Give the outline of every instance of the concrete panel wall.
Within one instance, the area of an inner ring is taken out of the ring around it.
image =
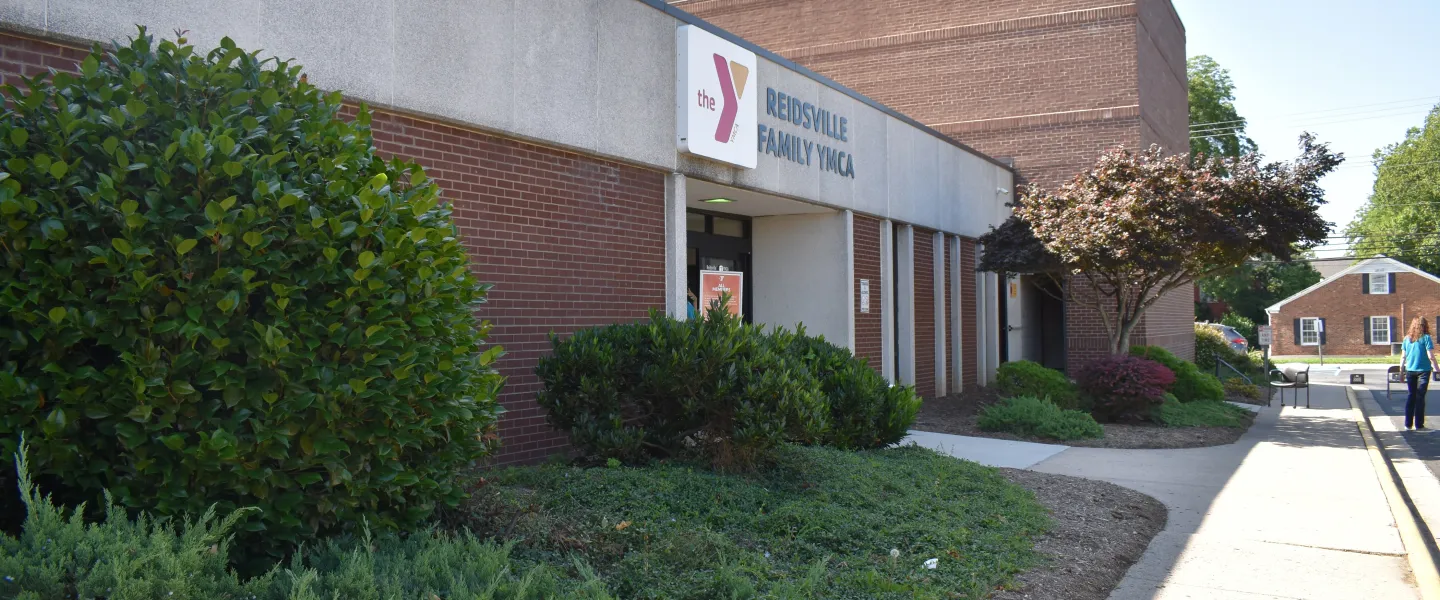
[[[846,213],[829,214],[758,217],[752,221],[752,289],[755,322],[794,329],[802,321],[811,335],[820,335],[838,345],[854,348],[851,268],[850,223]]]

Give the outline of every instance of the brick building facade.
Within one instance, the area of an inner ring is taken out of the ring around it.
[[[1176,152],[1188,152],[1188,108],[1184,28],[1169,0],[1140,0],[1124,3],[1096,0],[1055,0],[942,2],[875,0],[671,0],[671,4],[734,32],[902,112],[987,154],[1013,161],[1018,183],[1053,187],[1093,164],[1101,151],[1118,146],[1138,148],[1156,144]],[[1193,287],[1187,286],[1168,295],[1148,313],[1132,335],[1136,343],[1164,345],[1186,358],[1193,357]],[[1100,317],[1088,309],[1073,306],[1066,309],[1066,354],[1071,367],[1109,352]]]
[[[378,34],[341,14],[343,6],[278,16],[286,26],[249,28],[200,12],[168,6],[141,13],[122,3],[98,6],[82,20],[68,17],[69,5],[51,7],[42,19],[25,12],[0,16],[0,74],[6,83],[55,70],[74,70],[95,40],[126,39],[142,24],[157,32],[183,29],[201,52],[228,36],[241,46],[295,59],[315,85],[344,92],[349,116],[361,102],[373,107],[372,136],[378,152],[417,161],[436,182],[470,255],[472,273],[493,287],[476,316],[491,325],[489,341],[506,349],[496,366],[503,376],[500,463],[532,462],[568,450],[563,434],[550,428],[536,401],[535,362],[549,350],[549,338],[592,326],[639,321],[654,310],[685,319],[688,275],[705,264],[726,264],[745,277],[745,318],[764,325],[806,328],[860,355],[885,374],[930,396],[963,386],[981,384],[993,373],[997,326],[979,321],[996,313],[996,276],[975,273],[975,238],[1006,215],[996,189],[1014,187],[1014,169],[878,103],[656,0],[607,0],[595,4],[595,19],[557,20],[542,5],[518,4],[506,14],[453,4],[409,14]],[[807,107],[822,107],[842,129],[823,131],[768,114],[749,126],[784,132],[793,154],[755,152],[753,167],[698,155],[677,142],[677,84],[688,68],[675,61],[681,31],[719,43],[732,56],[754,55],[750,101],[782,89]],[[845,172],[815,166],[808,156],[812,144],[847,157]],[[377,36],[389,41],[367,45],[363,61],[343,41]],[[578,50],[566,44],[576,38],[626,41]],[[477,29],[505,42],[474,53]],[[901,314],[895,297],[924,302]],[[394,70],[373,65],[403,63],[418,67]]]
[[[1388,258],[1377,258],[1360,262],[1268,308],[1269,323],[1273,328],[1274,343],[1271,351],[1274,356],[1315,356],[1323,349],[1325,356],[1381,356],[1398,354],[1400,341],[1414,317],[1427,318],[1433,332],[1440,315],[1440,278]]]

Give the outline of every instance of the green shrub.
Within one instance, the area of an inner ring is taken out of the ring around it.
[[[802,325],[791,342],[790,351],[818,380],[821,394],[828,406],[829,426],[819,441],[826,445],[847,449],[875,448],[895,443],[906,437],[922,402],[911,387],[890,385],[881,374],[853,355],[850,350],[829,343],[822,337],[807,336]]]
[[[1103,430],[1091,415],[1082,411],[1062,409],[1054,403],[1031,396],[1018,396],[1004,399],[1000,402],[983,408],[976,423],[983,431],[1008,432],[1027,437],[1034,437],[1065,441],[1079,439],[1103,437]]]
[[[1079,409],[1078,388],[1059,370],[1050,369],[1031,361],[1013,361],[1000,364],[996,374],[996,383],[999,393],[1004,396],[1033,396],[1039,398],[1047,398],[1062,408],[1071,409]]]
[[[679,321],[652,311],[650,321],[582,330],[567,339],[552,336],[553,353],[539,361],[536,372],[544,386],[537,398],[552,425],[568,433],[573,445],[591,458],[615,458],[631,462],[693,450],[720,466],[752,467],[784,440],[819,441],[828,429],[828,411],[817,380],[790,351],[797,334],[782,330],[767,334],[762,326],[746,324],[722,310],[711,309],[707,318]]]
[[[1235,394],[1253,400],[1258,400],[1261,396],[1261,391],[1258,385],[1250,383],[1238,378],[1226,379],[1223,384],[1226,395]]]
[[[1091,400],[1091,412],[1098,421],[1111,422],[1138,421],[1149,419],[1155,407],[1162,403],[1167,389],[1174,381],[1174,374],[1160,363],[1139,357],[1122,355],[1112,355],[1086,364],[1077,374],[1077,383],[1083,394]]]
[[[1208,373],[1200,371],[1196,364],[1177,357],[1166,349],[1158,346],[1140,346],[1131,348],[1131,354],[1159,362],[1174,373],[1176,379],[1167,389],[1182,402],[1191,402],[1201,400],[1223,401],[1224,391],[1221,383],[1216,377]]]
[[[152,519],[143,513],[131,520],[123,508],[106,502],[104,520],[87,524],[77,515],[68,515],[37,491],[21,462],[19,486],[27,511],[21,535],[0,537],[0,597],[36,600],[68,600],[74,598],[106,598],[110,600],[207,600],[220,598],[262,600],[319,600],[323,598],[495,598],[500,599],[609,598],[603,585],[582,562],[555,568],[511,558],[512,544],[502,545],[463,533],[454,535],[422,530],[401,539],[393,536],[333,539],[306,548],[304,554],[258,577],[246,579],[229,570],[230,534],[246,510],[216,520],[214,508],[178,526],[175,520]],[[580,575],[578,581],[563,574],[573,567]]]
[[[1185,403],[1174,400],[1168,400],[1154,411],[1154,421],[1168,427],[1196,427],[1200,426],[1221,427],[1243,427],[1248,425],[1253,417],[1253,413],[1243,408],[1223,402],[1205,400]]]
[[[417,526],[435,507],[464,497],[453,474],[493,448],[499,381],[472,312],[487,290],[468,274],[465,251],[436,187],[416,164],[382,160],[371,145],[369,112],[362,109],[352,124],[339,117],[341,95],[324,94],[298,77],[300,66],[245,54],[228,39],[208,54],[143,34],[109,54],[97,47],[74,76],[61,73],[26,80],[27,91],[5,87],[9,109],[0,116],[1,212],[0,305],[0,452],[11,454],[22,432],[32,441],[36,475],[63,479],[62,498],[95,500],[107,488],[118,504],[160,515],[200,515],[214,502],[224,514],[249,505],[262,511],[239,525],[253,543],[281,550],[318,533],[370,524],[380,528]]]
[[[1196,323],[1194,327],[1195,341],[1195,366],[1204,372],[1213,373],[1217,366],[1217,358],[1225,360],[1238,368],[1240,365],[1236,364],[1240,359],[1242,355],[1233,349],[1223,333],[1216,328]]]

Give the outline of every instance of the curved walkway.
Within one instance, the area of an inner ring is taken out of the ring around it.
[[[1237,443],[1218,447],[1172,450],[1130,450],[1079,448],[917,432],[907,439],[948,454],[987,464],[1105,480],[1151,495],[1165,504],[1170,512],[1167,524],[1109,598],[1116,600],[1222,599],[1419,599],[1396,524],[1342,386],[1312,386],[1311,408],[1262,408],[1255,424]]]

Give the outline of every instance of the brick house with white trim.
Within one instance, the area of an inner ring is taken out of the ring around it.
[[[1274,337],[1273,356],[1318,355],[1322,346],[1325,356],[1381,356],[1399,353],[1399,345],[1410,320],[1417,316],[1424,316],[1431,322],[1432,331],[1440,317],[1440,278],[1390,258],[1378,257],[1361,261],[1266,309]]]

